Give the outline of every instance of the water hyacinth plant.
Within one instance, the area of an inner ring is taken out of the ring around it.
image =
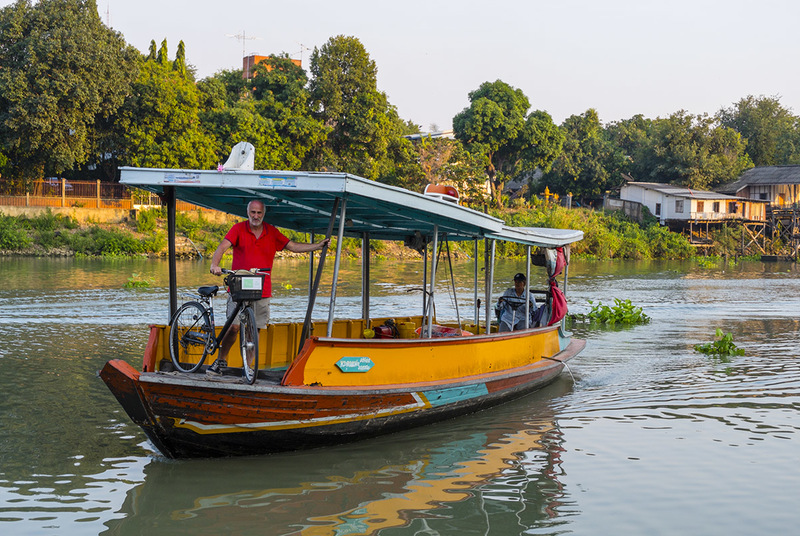
[[[596,304],[591,300],[588,301],[592,308],[588,314],[584,315],[575,315],[575,319],[610,325],[620,324],[625,325],[644,324],[650,322],[650,317],[644,313],[641,307],[634,306],[629,299],[623,300],[615,298],[613,306],[604,305],[601,301]]]
[[[710,343],[698,344],[694,346],[695,350],[702,353],[723,356],[737,356],[744,355],[744,349],[738,348],[733,341],[733,338],[731,333],[724,334],[720,328],[716,328],[716,340]]]
[[[133,273],[132,275],[123,286],[125,288],[148,288],[155,284],[155,280],[151,277],[145,277],[137,273]]]

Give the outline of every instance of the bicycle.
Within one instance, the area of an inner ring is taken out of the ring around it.
[[[232,315],[227,319],[218,336],[215,335],[216,331],[212,299],[221,288],[216,285],[199,287],[196,295],[189,295],[196,299],[185,303],[175,312],[169,324],[169,346],[172,363],[177,370],[186,373],[191,373],[200,369],[209,355],[213,355],[219,348],[222,340],[238,315],[240,322],[240,342],[244,378],[251,386],[256,380],[258,368],[258,331],[252,302],[261,299],[264,275],[248,271],[232,271],[222,269],[226,275],[224,282],[237,306]]]

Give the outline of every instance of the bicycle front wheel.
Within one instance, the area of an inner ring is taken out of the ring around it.
[[[197,371],[204,363],[208,353],[209,339],[215,336],[206,310],[199,302],[187,302],[180,307],[171,320],[169,328],[170,354],[172,362],[177,370],[188,373]]]
[[[253,384],[256,380],[258,367],[258,328],[253,307],[248,305],[240,312],[240,339],[241,353],[243,364],[244,378],[249,384]]]

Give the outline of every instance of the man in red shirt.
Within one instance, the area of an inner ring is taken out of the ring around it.
[[[330,242],[328,238],[316,243],[300,243],[290,240],[275,227],[262,221],[265,213],[263,202],[254,199],[247,206],[248,220],[233,225],[212,256],[210,272],[215,275],[221,275],[222,271],[220,263],[224,254],[229,248],[233,248],[232,270],[258,268],[265,276],[261,300],[255,302],[256,325],[265,328],[269,321],[269,300],[271,296],[271,271],[275,253],[284,249],[298,253],[320,250]],[[215,361],[206,371],[212,374],[219,374],[221,368],[227,366],[227,355],[234,342],[239,329],[240,321],[236,317],[230,329],[221,342],[219,357]],[[231,315],[237,306],[229,296],[227,304],[227,316]]]

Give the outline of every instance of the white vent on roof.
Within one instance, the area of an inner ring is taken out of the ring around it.
[[[254,170],[254,163],[255,149],[253,145],[247,142],[239,142],[232,148],[231,153],[227,161],[222,166],[224,170]]]

